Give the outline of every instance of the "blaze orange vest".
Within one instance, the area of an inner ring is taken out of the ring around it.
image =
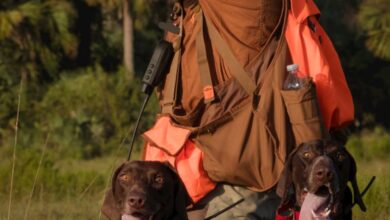
[[[319,23],[317,18],[320,13],[315,3],[311,0],[291,0],[291,11],[289,12],[285,34],[290,52],[292,57],[293,63],[298,64],[301,73],[312,77],[316,85],[317,97],[325,126],[329,129],[342,127],[354,120],[354,108],[352,96],[348,87],[340,61],[336,51],[331,41],[326,33]]]

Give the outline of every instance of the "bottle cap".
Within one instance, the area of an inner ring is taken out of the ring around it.
[[[299,67],[299,65],[297,64],[289,64],[291,65],[287,65],[287,71],[289,72],[297,70]]]

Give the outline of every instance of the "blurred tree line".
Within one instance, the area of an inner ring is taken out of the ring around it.
[[[145,69],[157,40],[161,37],[162,31],[157,29],[157,22],[166,19],[170,9],[166,1],[162,0],[0,0],[0,148],[12,145],[15,133],[17,117],[18,95],[21,90],[18,147],[41,146],[46,135],[50,134],[49,145],[62,157],[67,155],[86,159],[100,156],[117,148],[132,129],[142,100],[139,87],[140,77]],[[379,123],[387,127],[390,127],[390,120],[387,116],[390,106],[386,104],[390,99],[390,7],[389,0],[348,0],[342,1],[318,0],[317,2],[322,12],[321,21],[334,43],[340,55],[346,75],[355,100],[356,110],[356,128],[373,126]],[[152,125],[157,110],[156,100],[151,100],[140,129],[143,130]]]
[[[139,87],[139,75],[146,66],[156,40],[163,34],[156,27],[156,23],[168,13],[165,2],[156,0],[1,0],[0,6],[0,148],[13,145],[16,129],[18,96],[21,90],[18,147],[41,147],[46,135],[50,134],[49,145],[58,155],[85,158],[96,157],[117,148],[132,129],[142,98]],[[157,110],[153,99],[146,113],[142,128],[150,127]]]
[[[390,108],[388,104],[390,100],[390,7],[390,0],[349,0],[343,1],[317,0],[318,5],[321,10],[321,22],[330,36],[338,52],[354,99],[356,116],[355,127],[358,129],[367,128],[372,128],[378,125],[390,128],[390,119],[388,115]]]

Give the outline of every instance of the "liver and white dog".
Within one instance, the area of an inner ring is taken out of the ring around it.
[[[177,174],[171,168],[168,164],[158,162],[142,161],[133,161],[131,162],[126,162],[117,168],[113,175],[111,188],[107,191],[105,199],[101,210],[109,220],[187,220],[186,207],[190,201],[184,186]]]
[[[313,141],[313,142],[301,144],[288,157],[285,168],[283,172],[277,187],[277,192],[282,198],[281,210],[286,209],[282,207],[290,207],[291,209],[300,210],[300,218],[305,220],[310,219],[344,219],[342,220],[352,219],[352,194],[347,184],[350,181],[353,188],[354,200],[364,212],[366,209],[361,197],[356,180],[356,164],[353,158],[344,147],[334,142],[328,141]]]

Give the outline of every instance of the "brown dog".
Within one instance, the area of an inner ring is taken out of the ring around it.
[[[175,219],[180,220],[187,220],[186,207],[190,201],[183,184],[177,174],[172,170],[168,164],[158,162],[136,161],[123,163],[114,173],[112,180],[112,187],[108,190],[101,211],[111,220],[171,220]]]
[[[301,144],[288,157],[285,168],[279,181],[277,188],[278,195],[282,197],[282,204],[286,204],[294,200],[295,206],[301,207],[303,205],[310,208],[314,215],[322,215],[326,217],[330,216],[333,219],[352,219],[351,206],[352,208],[352,194],[347,184],[349,180],[353,188],[354,200],[364,212],[366,208],[361,198],[356,179],[356,164],[353,158],[344,147],[329,141],[313,141],[313,142]],[[288,191],[291,185],[294,190],[295,198],[289,198]]]

